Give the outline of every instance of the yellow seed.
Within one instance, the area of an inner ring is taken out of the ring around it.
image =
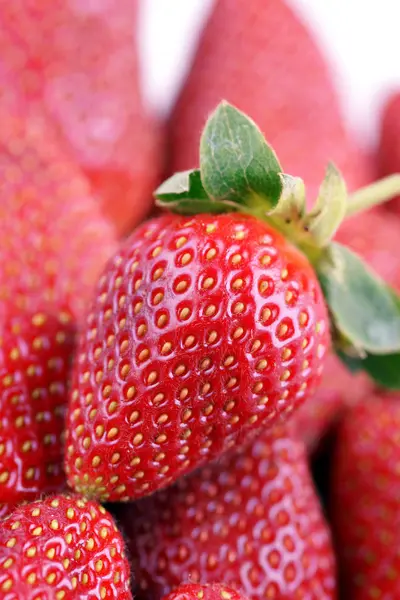
[[[286,280],[288,276],[288,271],[285,267],[283,270],[282,268],[281,274],[281,278],[282,280]]]
[[[147,326],[144,324],[140,324],[137,330],[137,335],[140,337],[144,336],[147,331]]]
[[[153,281],[155,281],[159,279],[162,275],[164,271],[164,269],[162,268],[158,268],[154,271],[153,278],[152,276]]]
[[[95,568],[96,572],[100,572],[102,570],[103,566],[103,562],[102,560],[98,560],[95,564]]]
[[[189,392],[188,388],[183,388],[180,392],[179,396],[182,401],[186,398]]]
[[[286,323],[281,323],[278,328],[278,336],[282,337],[286,335],[288,331],[288,325],[284,324]]]
[[[284,348],[282,352],[282,359],[283,361],[287,360],[291,357],[292,353],[292,351],[288,348]]]
[[[239,278],[235,280],[234,280],[232,284],[233,289],[237,290],[241,288],[242,287],[244,282],[243,279]]]
[[[134,386],[130,386],[128,389],[126,394],[128,399],[132,399],[135,395],[136,391],[136,388]]]
[[[206,227],[206,231],[207,233],[211,233],[215,232],[216,228],[215,224],[208,224]]]
[[[234,356],[231,355],[227,357],[224,362],[224,366],[228,367],[229,366],[235,361]]]
[[[176,242],[176,248],[178,249],[182,247],[187,241],[187,238],[183,236],[182,236],[178,238]]]
[[[157,419],[157,423],[159,424],[162,424],[168,421],[168,414],[164,413],[160,415],[161,416]]]
[[[135,446],[140,444],[143,440],[143,435],[140,433],[139,433],[135,435],[133,439],[133,443]]]
[[[140,412],[136,410],[132,412],[129,419],[131,423],[135,422],[139,417]]]
[[[113,427],[108,431],[107,435],[107,439],[111,439],[115,438],[118,434],[119,432],[118,428],[114,427]]]
[[[210,248],[207,252],[206,255],[206,259],[209,260],[213,259],[216,256],[217,252],[214,248]]]
[[[37,552],[37,548],[34,546],[32,546],[28,548],[26,552],[27,556],[30,557],[30,558],[35,556]]]
[[[95,545],[94,540],[93,538],[89,538],[89,539],[86,544],[86,549],[90,551],[93,550],[93,549]]]
[[[179,283],[175,286],[175,290],[178,292],[182,292],[186,290],[188,286],[188,282],[183,280],[184,281],[177,282]]]
[[[238,314],[243,312],[245,308],[244,304],[242,302],[238,302],[234,305],[233,310],[234,314]]]
[[[285,369],[281,375],[280,379],[282,380],[280,381],[286,381],[290,378],[291,374],[290,370],[286,369]]]
[[[266,359],[262,359],[257,363],[256,368],[258,370],[263,370],[267,367],[267,363],[268,364]]]
[[[6,546],[9,548],[13,548],[15,545],[17,540],[14,536],[7,541]]]
[[[205,313],[206,316],[213,316],[215,314],[216,310],[216,306],[211,304],[206,308]]]
[[[186,372],[186,368],[185,365],[181,364],[182,365],[178,365],[174,372],[176,376],[177,375],[180,376]]]
[[[163,314],[159,316],[157,320],[157,326],[160,327],[164,326],[166,323],[168,319],[166,315],[164,314]]]
[[[54,530],[58,530],[59,528],[59,522],[55,519],[53,519],[50,524],[50,527]]]
[[[234,254],[232,257],[231,261],[233,265],[236,265],[240,263],[242,259],[242,256],[239,254]]]
[[[162,250],[162,248],[161,246],[157,246],[152,252],[152,257],[155,258],[159,255]]]
[[[52,548],[47,551],[46,555],[49,559],[53,559],[55,555],[55,548]]]
[[[147,379],[147,383],[149,384],[153,384],[158,378],[158,375],[156,371],[151,371]]]
[[[13,580],[10,578],[9,577],[2,585],[2,590],[6,592],[10,590],[13,584]]]
[[[157,305],[163,300],[164,296],[165,295],[161,292],[159,292],[154,296],[153,301],[153,305]]]

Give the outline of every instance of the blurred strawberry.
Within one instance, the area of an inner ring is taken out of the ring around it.
[[[151,193],[156,184],[161,164],[161,126],[148,112],[141,97],[137,45],[133,33],[137,25],[138,0],[109,0],[105,2],[77,2],[73,0],[16,0],[2,5],[0,19],[1,69],[14,73],[19,92],[24,95],[31,106],[36,101],[50,114],[57,126],[65,147],[90,179],[94,193],[106,215],[112,219],[119,233],[126,233],[143,218],[150,209],[152,198]]]
[[[332,476],[332,517],[342,571],[344,598],[351,600],[384,599],[400,598],[399,560],[400,488],[399,470],[400,460],[400,403],[398,398],[375,398],[363,403],[349,411],[339,429]]]
[[[179,480],[174,486],[125,508],[124,521],[136,582],[147,598],[158,598],[186,582],[207,584],[221,582],[239,590],[252,600],[271,598],[286,600],[305,598],[312,600],[335,599],[335,568],[329,533],[309,474],[303,445],[289,438],[282,427],[276,427],[272,434],[264,435],[241,453],[224,457],[219,461]]]
[[[380,127],[380,135],[378,147],[378,157],[377,155],[379,175],[382,176],[389,175],[400,172],[400,91],[398,91],[389,97],[383,109]],[[400,197],[390,205],[396,209],[400,214]]]
[[[372,383],[364,373],[351,374],[333,353],[327,356],[321,383],[314,395],[310,398],[293,414],[290,424],[295,435],[305,443],[307,450],[311,453],[317,449],[320,442],[331,427],[338,419],[347,406],[355,405],[366,398],[372,388]]]
[[[0,102],[0,422],[0,503],[12,505],[27,499],[34,499],[41,493],[60,489],[64,485],[61,438],[64,426],[64,411],[75,331],[84,314],[100,271],[115,248],[112,228],[100,214],[87,183],[58,146],[48,121],[27,115],[15,105],[13,112],[4,109]]]
[[[237,591],[222,584],[203,585],[199,584],[187,584],[180,586],[174,591],[162,599],[165,600],[245,600],[245,597]]]
[[[287,173],[301,176],[305,181],[310,199],[316,196],[327,162],[332,159],[342,171],[350,190],[366,182],[368,166],[359,149],[348,136],[328,68],[310,33],[283,0],[249,0],[237,3],[227,0],[219,0],[203,34],[193,66],[176,105],[170,124],[171,172],[197,166],[198,146],[198,135],[209,113],[221,99],[225,99],[250,115],[257,123],[278,154]]]

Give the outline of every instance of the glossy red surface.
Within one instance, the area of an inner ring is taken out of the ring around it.
[[[218,456],[221,452],[284,419],[312,392],[319,378],[329,341],[327,314],[316,277],[307,260],[271,227],[253,218],[237,215],[200,215],[192,219],[168,215],[145,224],[134,233],[108,267],[98,286],[97,294],[80,341],[74,371],[71,400],[67,422],[67,463],[69,483],[77,490],[112,500],[137,498],[169,484],[179,476]]]
[[[115,600],[132,600],[129,588],[129,566],[124,554],[124,546],[121,534],[117,531],[111,516],[98,504],[74,497],[55,496],[44,501],[27,504],[14,511],[9,518],[0,523],[0,600],[14,600],[18,599],[31,600],[81,600],[85,598],[93,598]]]
[[[353,600],[363,600],[371,596],[371,590],[376,598],[400,598],[400,579],[398,575],[400,568],[399,550],[400,538],[400,510],[399,506],[400,488],[399,470],[400,460],[400,405],[398,396],[391,398],[372,398],[348,412],[339,430],[332,474],[332,516],[343,583],[344,597]]]
[[[6,85],[5,76],[13,78],[12,88],[14,93],[26,100],[30,111],[35,111],[37,107],[47,113],[55,126],[64,149],[90,180],[93,194],[104,212],[115,224],[119,233],[126,233],[144,217],[152,205],[152,192],[156,185],[163,159],[161,126],[148,111],[141,95],[136,33],[138,0],[77,1],[73,0],[14,0],[3,5],[0,16],[0,49],[2,60],[0,68],[0,83],[3,90]],[[0,104],[9,92],[0,96]]]
[[[313,600],[335,599],[335,561],[326,524],[309,473],[303,445],[289,438],[283,428],[275,428],[272,434],[265,434],[250,447],[239,454],[227,457],[180,480],[172,487],[124,509],[124,525],[128,535],[128,545],[132,560],[134,577],[139,588],[138,594],[151,599],[157,598],[177,587],[181,582],[210,583],[222,581],[240,591],[252,600],[271,598],[282,600],[306,599]]]
[[[222,584],[203,585],[195,584],[180,585],[175,591],[169,594],[162,600],[244,600],[244,597],[236,590],[228,587]]]

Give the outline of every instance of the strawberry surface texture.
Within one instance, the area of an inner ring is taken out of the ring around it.
[[[265,434],[240,453],[231,455],[180,480],[172,487],[124,508],[124,520],[139,597],[157,598],[175,589],[182,582],[216,583],[222,580],[251,599],[272,598],[283,600],[302,598],[328,599],[335,598],[335,562],[328,530],[309,474],[303,445],[287,436],[284,428],[278,426],[270,433]]]
[[[377,158],[379,175],[382,176],[399,173],[400,169],[400,92],[396,91],[393,95],[388,98],[382,112],[380,127]],[[389,206],[400,214],[400,199],[398,196]]]
[[[109,0],[105,2],[78,2],[74,0],[16,0],[2,6],[0,16],[0,46],[2,54],[0,77],[2,87],[6,85],[5,77],[13,77],[13,90],[28,101],[31,110],[38,108],[47,112],[55,125],[65,150],[89,178],[94,196],[104,213],[111,219],[119,233],[126,233],[146,215],[152,204],[151,192],[156,184],[163,159],[161,125],[145,104],[140,86],[140,69],[137,45],[138,0]]]
[[[101,269],[116,247],[113,230],[101,214],[84,178],[60,147],[48,121],[37,114],[33,116],[25,112],[22,105],[12,104],[12,111],[0,110],[0,218],[1,222],[0,273],[0,493],[1,512],[6,511],[6,505],[37,498],[43,492],[56,491],[66,483],[62,467],[64,421],[68,384],[76,331],[81,322]]]
[[[169,215],[150,221],[137,230],[108,265],[97,288],[96,297],[80,340],[74,371],[71,398],[67,420],[67,469],[69,483],[78,491],[108,500],[135,499],[163,487],[234,445],[286,418],[314,390],[323,366],[323,359],[330,342],[326,309],[316,277],[308,261],[273,228],[251,217],[229,214],[220,216],[202,215],[191,218]]]
[[[121,535],[116,528],[111,516],[102,506],[78,497],[62,496],[53,496],[45,500],[27,504],[17,509],[6,519],[0,523],[0,596],[1,600],[70,600],[96,599],[133,600],[129,588],[129,566],[124,553],[124,543]]]
[[[176,590],[165,596],[163,600],[242,600],[246,598],[236,590],[228,587],[222,584],[212,584],[208,585],[192,584],[180,585]]]
[[[316,196],[327,162],[334,161],[343,173],[350,190],[370,180],[370,163],[346,129],[329,68],[311,33],[292,9],[283,0],[249,0],[245,2],[230,0],[218,0],[203,33],[193,64],[175,107],[169,125],[171,161],[171,172],[195,167],[198,163],[198,134],[210,112],[223,98],[245,112],[256,121],[268,141],[275,149],[287,172],[303,177],[311,198]]]
[[[400,516],[398,499],[400,491],[399,469],[400,451],[399,429],[400,423],[400,407],[398,396],[393,398],[369,397],[367,401],[349,411],[339,429],[332,475],[332,497],[331,510],[343,583],[344,597],[353,600],[363,600],[367,598],[397,598],[400,594],[399,561],[398,553],[399,541],[398,527]]]

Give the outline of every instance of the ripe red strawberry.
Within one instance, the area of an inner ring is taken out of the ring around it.
[[[203,33],[191,71],[174,110],[170,125],[171,172],[195,167],[198,163],[198,134],[211,110],[224,98],[251,116],[256,122],[276,151],[287,171],[304,179],[311,199],[316,196],[327,162],[334,161],[343,173],[350,189],[363,185],[369,177],[369,165],[345,128],[338,101],[327,65],[311,34],[283,0],[253,0],[237,3],[226,0],[219,0]]]
[[[345,409],[365,400],[368,396],[373,385],[365,373],[361,372],[352,375],[334,354],[330,353],[326,359],[320,385],[315,392],[296,412],[289,423],[295,435],[304,442],[309,452],[317,451],[319,443],[333,424],[337,421]]]
[[[381,176],[389,175],[400,172],[400,92],[398,91],[389,97],[383,109],[380,129],[377,161],[378,159],[378,169]],[[398,197],[391,205],[400,213],[400,200]]]
[[[92,598],[116,600],[131,600],[132,596],[129,590],[129,566],[125,557],[123,540],[110,515],[104,508],[94,502],[70,496],[54,496],[43,501],[27,504],[14,511],[8,518],[0,523],[0,544],[1,548],[0,569],[0,600],[64,600],[80,600],[84,598]]]
[[[216,583],[220,581],[241,591],[250,599],[273,598],[284,600],[299,598],[330,599],[335,597],[335,563],[328,530],[309,474],[303,444],[289,438],[282,427],[276,427],[270,435],[265,434],[240,454],[233,454],[178,481],[176,485],[124,509],[124,519],[136,582],[149,598],[157,598],[186,582]]]
[[[84,180],[73,164],[65,157],[52,136],[50,122],[20,114],[15,106],[13,113],[0,110],[0,384],[0,503],[11,504],[37,498],[40,493],[57,490],[64,485],[65,479],[62,469],[62,449],[61,438],[64,427],[64,414],[75,331],[82,318],[100,271],[115,248],[112,228],[100,214]]]
[[[400,511],[399,504],[400,484],[399,475],[400,453],[400,406],[398,397],[393,399],[387,398],[375,398],[356,407],[348,412],[339,430],[332,479],[332,515],[337,543],[338,554],[341,560],[345,597],[354,600],[363,600],[367,598],[396,598],[400,596],[400,581],[398,577],[400,537],[399,533]]]
[[[163,487],[229,448],[284,418],[313,391],[322,368],[322,360],[330,341],[326,310],[314,271],[304,256],[270,225],[245,215],[199,215],[194,218],[169,215],[148,222],[135,232],[108,266],[98,286],[97,294],[80,341],[74,373],[67,425],[67,469],[69,483],[78,491],[111,501],[139,497]]]
[[[96,197],[105,213],[115,224],[119,233],[125,233],[142,220],[152,204],[151,192],[157,181],[162,159],[160,125],[145,106],[140,90],[137,42],[132,33],[137,29],[138,0],[110,0],[106,2],[84,3],[59,0],[17,0],[2,7],[0,19],[0,43],[3,63],[15,77],[19,92],[27,99],[30,107],[36,102],[50,114],[67,149],[89,178]]]
[[[243,595],[236,590],[221,584],[216,583],[211,585],[189,584],[179,586],[176,590],[164,597],[163,600],[244,600]]]
[[[319,441],[332,424],[336,421],[345,408],[364,401],[372,388],[372,383],[364,373],[351,374],[334,355],[327,356],[321,383],[314,395],[294,414],[291,423],[295,432],[304,441],[310,451],[315,450]],[[378,274],[395,288],[400,290],[400,259],[398,251],[398,243],[400,228],[400,219],[394,215],[389,216],[387,212],[375,210],[344,222],[338,233],[338,239],[361,255]]]

